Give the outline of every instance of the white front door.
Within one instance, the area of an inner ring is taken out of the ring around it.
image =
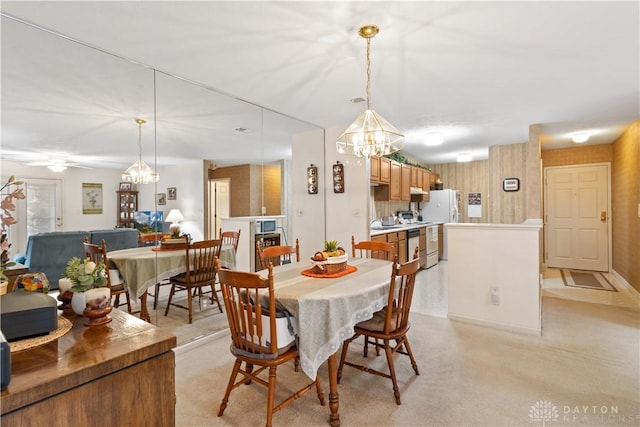
[[[609,271],[609,190],[609,166],[602,164],[545,168],[545,219],[547,263],[548,267],[601,271]]]

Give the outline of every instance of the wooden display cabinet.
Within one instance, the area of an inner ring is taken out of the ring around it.
[[[138,191],[131,191],[119,190],[117,193],[117,228],[134,228],[134,214],[138,209]]]

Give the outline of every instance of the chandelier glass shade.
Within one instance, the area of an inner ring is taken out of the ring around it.
[[[121,177],[124,182],[131,182],[135,184],[147,184],[153,182],[157,182],[159,179],[159,174],[152,170],[142,159],[141,129],[143,124],[147,122],[142,119],[136,119],[136,123],[138,123],[139,130],[138,141],[138,149],[139,157],[137,161],[133,164],[123,173]]]
[[[395,127],[370,108],[370,40],[380,31],[376,25],[368,25],[360,28],[359,35],[367,40],[367,84],[366,88],[367,98],[367,109],[359,115],[356,119],[338,139],[336,143],[337,152],[341,154],[349,154],[359,157],[378,157],[396,152],[402,148],[404,143],[404,135]]]

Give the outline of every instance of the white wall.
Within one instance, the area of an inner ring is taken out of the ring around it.
[[[350,254],[351,244],[351,235],[355,236],[356,241],[369,239],[369,217],[368,213],[370,198],[369,175],[369,160],[348,155],[337,154],[335,142],[348,126],[344,126],[326,129],[325,136],[325,145],[326,155],[325,159],[326,211],[326,240],[338,240],[341,246]],[[344,166],[344,179],[345,193],[334,193],[332,168],[339,160]]]
[[[319,129],[293,136],[292,143],[291,179],[291,192],[289,196],[292,206],[292,215],[289,222],[291,226],[291,235],[287,237],[290,244],[294,244],[297,237],[300,241],[301,259],[312,255],[323,244],[325,237],[325,187],[324,178],[325,174],[324,161],[325,156],[324,149],[324,129]],[[306,182],[307,168],[312,164],[318,168],[318,194],[308,194]]]
[[[448,270],[448,318],[466,321],[505,329],[537,334],[541,334],[541,282],[539,268],[540,225],[488,224],[447,224],[449,253]],[[499,305],[492,304],[491,287],[498,287]]]
[[[157,206],[157,210],[162,210],[165,216],[174,208],[180,209],[185,219],[181,224],[181,232],[190,234],[194,241],[204,240],[204,181],[203,177],[204,171],[202,160],[187,163],[159,168],[160,180],[157,184],[157,193],[168,193],[167,188],[176,187],[176,200],[167,200],[165,205]],[[141,205],[142,210],[155,210],[154,186],[144,188],[144,198],[150,205]]]
[[[334,143],[348,125],[344,126],[317,130],[293,137],[292,156],[292,191],[293,209],[292,224],[293,234],[289,240],[294,242],[296,237],[301,241],[301,255],[303,259],[322,249],[325,240],[338,240],[346,250],[350,252],[351,236],[355,235],[357,241],[369,239],[368,207],[369,203],[369,178],[368,160],[338,154]],[[339,160],[344,166],[345,193],[334,193],[332,168]],[[307,168],[312,164],[318,167],[318,194],[308,194],[306,182]]]

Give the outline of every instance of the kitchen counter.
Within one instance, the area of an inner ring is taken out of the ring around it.
[[[370,235],[372,236],[394,232],[400,231],[404,231],[428,226],[428,225],[441,224],[441,222],[414,222],[416,223],[404,224],[397,224],[393,226],[386,226],[380,227],[370,228]]]

